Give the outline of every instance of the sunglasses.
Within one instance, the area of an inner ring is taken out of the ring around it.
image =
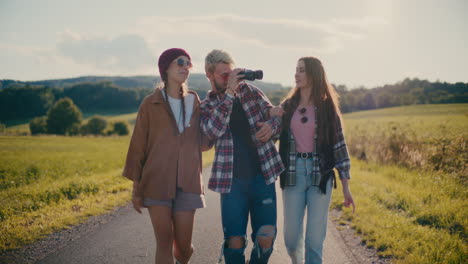
[[[309,120],[308,119],[306,116],[302,116],[300,120],[301,120],[301,123],[305,123]],[[300,109],[299,108],[299,113],[303,115],[304,115],[307,109],[305,107]]]
[[[227,81],[229,76],[229,73],[218,74],[214,73],[214,75],[219,76],[223,81]]]
[[[192,67],[192,63],[188,60],[184,60],[183,58],[178,58],[180,59],[175,60],[177,65],[180,67],[182,67],[186,66],[190,68]]]

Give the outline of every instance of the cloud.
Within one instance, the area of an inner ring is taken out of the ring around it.
[[[123,75],[127,76],[136,75],[151,75],[156,73],[154,64],[146,66],[140,62],[135,68],[122,68],[117,64],[106,66],[91,60],[77,60],[71,57],[62,55],[58,52],[55,46],[49,47],[21,45],[0,42],[0,61],[8,63],[0,63],[0,78],[24,80],[36,80],[60,78],[64,78],[87,75]]]
[[[276,49],[287,51],[293,50],[304,52],[314,51],[324,53],[334,53],[343,49],[347,41],[365,37],[369,30],[388,24],[384,19],[375,17],[330,19],[318,22],[310,20],[290,19],[273,19],[246,17],[229,14],[183,17],[145,17],[139,21],[135,30],[141,34],[152,32],[151,36],[157,36],[158,40],[149,36],[150,42],[159,44],[161,39],[176,37],[183,33],[187,39],[196,36],[215,36],[228,41],[259,48]]]
[[[125,34],[110,38],[102,36],[92,36],[80,35],[67,29],[61,36],[61,40],[57,46],[59,53],[63,56],[71,59],[75,62],[81,64],[85,64],[113,69],[132,69],[144,67],[154,64],[154,55],[143,37],[133,34]]]
[[[325,57],[344,51],[352,43],[358,43],[371,37],[376,30],[380,31],[389,23],[381,18],[370,16],[359,18],[339,17],[316,20],[291,18],[264,18],[227,14],[217,15],[176,17],[172,16],[155,16],[143,17],[123,27],[120,32],[103,32],[91,34],[83,31],[78,32],[68,29],[63,29],[53,46],[27,46],[3,44],[0,48],[8,53],[0,54],[3,61],[9,61],[1,70],[5,76],[28,78],[44,78],[93,74],[118,75],[157,74],[156,62],[159,54],[167,48],[178,47],[187,49],[191,55],[194,65],[193,72],[204,72],[204,57],[212,48],[221,48],[230,52],[235,58],[239,66],[260,69],[281,80],[290,80],[293,75],[288,69],[294,70],[295,60],[299,57],[308,54]],[[287,65],[287,70],[282,66]],[[275,62],[281,62],[280,66]]]

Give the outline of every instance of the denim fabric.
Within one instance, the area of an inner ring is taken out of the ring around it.
[[[328,213],[331,197],[331,180],[327,184],[327,190],[325,195],[321,193],[318,185],[312,185],[312,177],[313,162],[312,158],[307,159],[297,158],[296,163],[296,186],[285,186],[283,190],[284,214],[284,237],[287,250],[293,264],[299,263],[303,263],[304,257],[304,217],[307,207],[307,217],[305,237],[305,264],[315,264],[322,263],[322,259],[323,243],[325,239],[327,227]]]
[[[149,198],[144,198],[143,203],[144,207],[155,206],[163,206],[167,207],[172,208],[173,211],[188,211],[206,207],[205,196],[202,194],[183,192],[181,188],[177,188],[176,193],[176,198],[169,200],[157,200]]]
[[[273,249],[262,250],[257,243],[257,236],[266,236],[258,230],[262,230],[262,226],[272,225],[275,230],[271,237],[276,237],[276,221],[277,217],[276,206],[276,197],[275,184],[266,185],[263,175],[259,174],[251,178],[233,178],[233,182],[231,192],[221,194],[221,204],[222,222],[225,241],[234,236],[246,237],[246,231],[249,215],[250,213],[252,232],[251,237],[254,244],[250,259],[250,263],[254,264],[259,263],[267,263]],[[245,257],[244,253],[245,247],[241,249],[231,249],[226,247],[223,242],[224,259],[226,264],[236,263],[245,263]]]

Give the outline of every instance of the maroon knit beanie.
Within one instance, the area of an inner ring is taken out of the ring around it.
[[[191,60],[190,56],[184,49],[178,48],[172,48],[164,51],[160,56],[158,61],[158,65],[160,76],[163,81],[167,81],[162,79],[167,79],[166,72],[169,67],[170,63],[176,59],[178,57],[183,55],[188,57],[189,60]]]

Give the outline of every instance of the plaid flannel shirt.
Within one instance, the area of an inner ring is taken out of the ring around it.
[[[335,162],[334,166],[337,170],[339,174],[340,179],[350,179],[350,160],[347,147],[345,141],[341,123],[339,119],[336,133],[338,141],[333,148],[333,154]],[[286,172],[287,176],[285,182],[285,186],[295,186],[296,161],[297,157],[296,152],[295,140],[290,128],[289,129],[288,134],[289,140],[289,144],[288,167]],[[322,174],[320,168],[321,157],[317,151],[313,151],[312,157],[312,185],[319,185],[322,177]],[[317,107],[315,107],[315,129],[317,132]],[[315,150],[317,150],[317,133],[315,133],[314,142]]]
[[[231,189],[233,175],[234,153],[234,148],[232,135],[229,124],[233,103],[235,97],[227,93],[221,94],[209,91],[205,99],[201,104],[201,127],[204,134],[211,140],[215,141],[215,157],[212,167],[212,171],[208,186],[209,189],[221,193],[229,193]],[[284,169],[283,164],[272,139],[264,143],[255,138],[256,128],[256,122],[266,122],[272,127],[272,138],[278,138],[281,131],[281,120],[279,117],[269,118],[269,110],[272,106],[268,99],[261,90],[250,84],[242,83],[239,85],[238,96],[249,123],[251,137],[256,147],[259,157],[261,170],[265,179],[266,184],[274,183]]]

